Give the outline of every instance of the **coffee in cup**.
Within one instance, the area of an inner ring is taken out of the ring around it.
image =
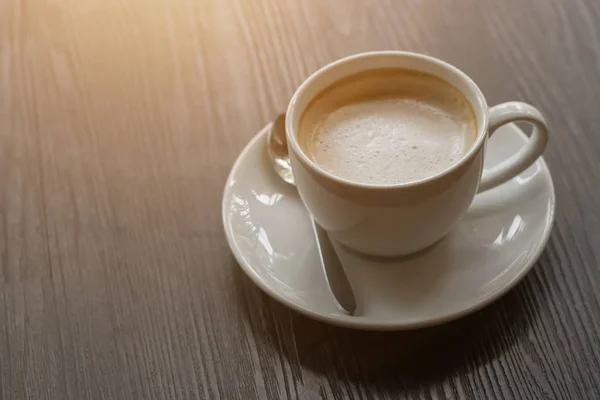
[[[392,185],[414,182],[440,173],[460,160],[474,144],[477,134],[477,123],[475,114],[469,102],[459,90],[449,83],[433,75],[408,69],[391,68],[368,70],[342,79],[323,90],[308,105],[301,118],[298,129],[298,142],[307,156],[323,169],[340,178],[365,184]]]

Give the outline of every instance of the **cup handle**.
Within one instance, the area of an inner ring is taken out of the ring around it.
[[[533,125],[533,131],[528,141],[522,149],[512,156],[495,167],[484,170],[479,186],[478,192],[482,192],[497,186],[508,181],[522,172],[535,162],[535,161],[543,152],[546,146],[548,138],[547,127],[546,121],[540,111],[528,104],[520,102],[508,102],[491,107],[489,111],[489,126],[488,135],[491,137],[498,128],[508,123],[515,122],[527,122]]]

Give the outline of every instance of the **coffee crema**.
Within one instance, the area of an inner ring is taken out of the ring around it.
[[[298,130],[298,141],[305,154],[321,168],[343,179],[365,184],[392,185],[410,183],[438,174],[458,162],[469,150],[475,142],[477,131],[476,117],[470,104],[461,92],[449,83],[432,75],[416,71],[396,68],[369,70],[340,80],[319,93],[310,103],[301,117]]]

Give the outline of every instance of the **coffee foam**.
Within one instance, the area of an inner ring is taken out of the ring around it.
[[[406,70],[395,69],[368,71],[341,81],[323,91],[308,107],[301,119],[298,136],[301,147],[313,161],[327,171],[344,179],[362,183],[389,185],[407,183],[434,175],[452,166],[466,154],[474,142],[476,134],[476,120],[470,104],[458,90],[448,83],[434,76]]]

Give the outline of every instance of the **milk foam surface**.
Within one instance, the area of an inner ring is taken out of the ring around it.
[[[355,182],[387,185],[407,183],[434,175],[452,166],[466,154],[474,142],[476,134],[476,121],[470,104],[458,90],[448,83],[430,75],[400,69],[390,70],[373,70],[344,80],[325,90],[310,104],[301,120],[299,130],[299,141],[302,148],[313,161],[332,174]]]

